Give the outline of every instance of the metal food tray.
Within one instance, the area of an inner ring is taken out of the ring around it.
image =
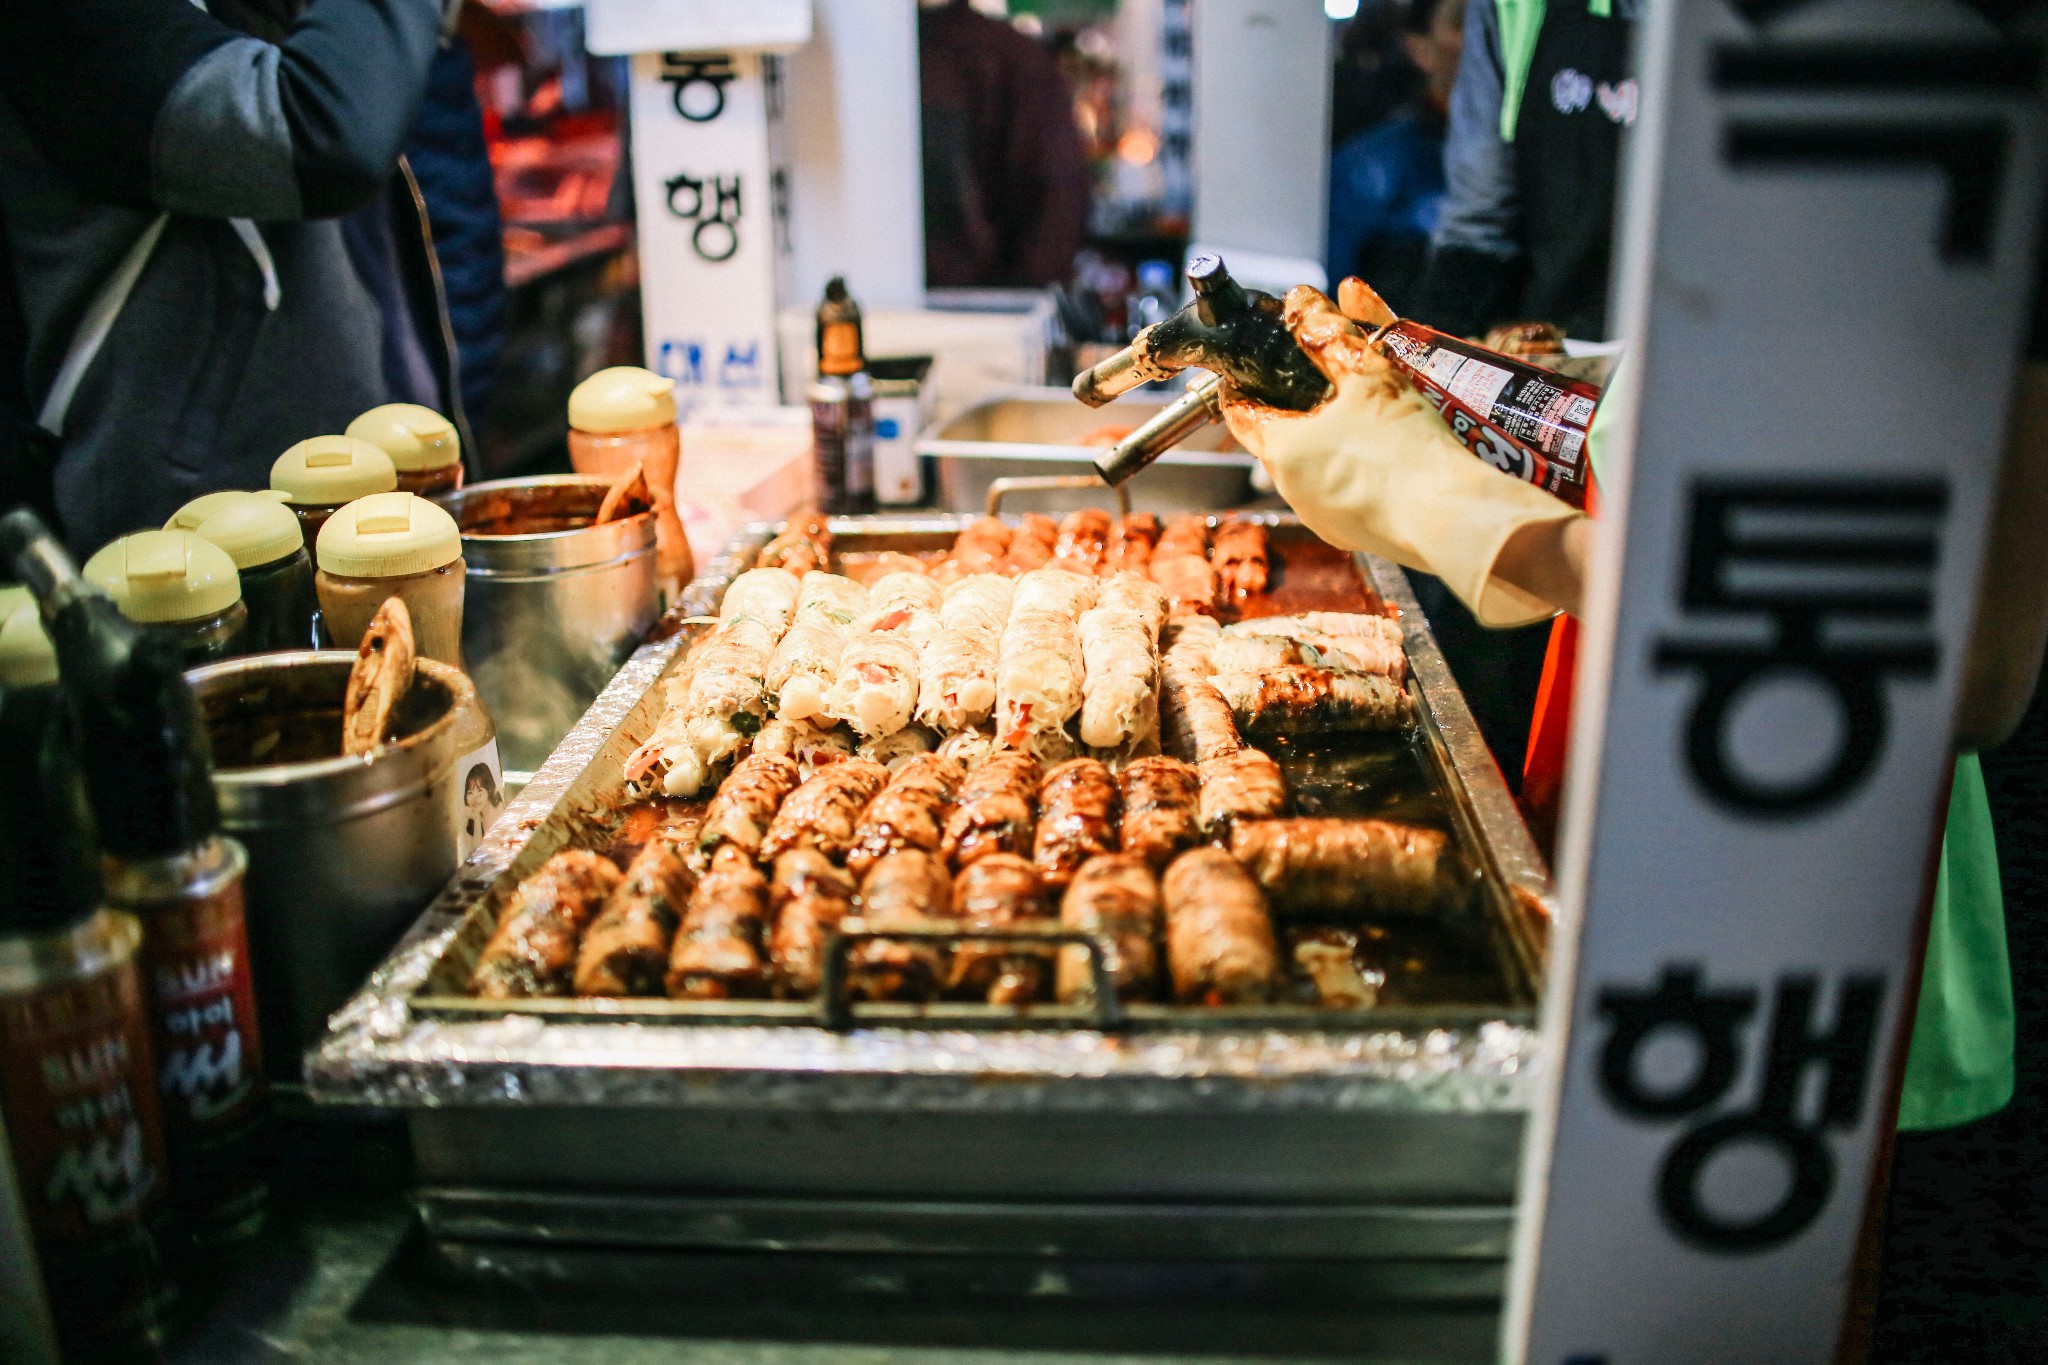
[[[1450,797],[1455,837],[1475,866],[1512,999],[1499,1008],[1334,1010],[1283,1006],[1225,1009],[1129,1004],[1118,1019],[1064,1006],[846,1004],[828,991],[817,1002],[471,1001],[457,992],[507,893],[548,857],[604,819],[622,786],[622,762],[654,724],[661,679],[680,656],[687,632],[641,647],[306,1058],[308,1091],[320,1103],[390,1107],[406,1113],[424,1186],[417,1199],[435,1245],[544,1241],[553,1246],[616,1246],[1363,1257],[1401,1267],[1402,1293],[1491,1294],[1506,1249],[1550,894],[1547,872],[1398,567],[1359,556],[1364,581],[1402,612],[1423,747]],[[969,518],[928,516],[834,519],[831,528],[841,551],[943,549]],[[777,526],[750,526],[685,594],[681,616],[706,616]],[[1260,515],[1278,540],[1308,535],[1290,515]]]

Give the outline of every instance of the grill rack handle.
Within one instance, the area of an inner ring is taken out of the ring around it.
[[[1129,492],[1121,485],[1108,484],[1100,475],[1079,474],[1075,475],[1045,475],[1004,477],[993,480],[989,486],[987,498],[987,515],[998,516],[1004,498],[1011,493],[1026,492],[1078,490],[1110,491],[1114,494],[1120,515],[1128,516],[1131,511]]]
[[[1128,1019],[1110,967],[1111,947],[1103,936],[1069,928],[1052,920],[1021,923],[1005,929],[977,929],[957,920],[932,919],[928,929],[870,929],[857,917],[843,921],[827,942],[817,1001],[819,1027],[838,1032],[850,1031],[854,1025],[853,1002],[847,997],[852,947],[862,942],[927,942],[952,945],[968,942],[982,942],[1082,946],[1087,954],[1095,1028],[1104,1032],[1120,1030]]]

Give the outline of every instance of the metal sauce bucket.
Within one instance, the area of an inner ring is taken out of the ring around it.
[[[462,529],[467,578],[462,649],[475,688],[496,724],[505,767],[517,777],[539,767],[641,641],[659,614],[655,518],[650,512],[594,527],[590,524],[609,485],[603,479],[568,475],[487,481],[440,497]]]
[[[472,756],[490,745],[491,726],[467,677],[447,665],[421,658],[414,686],[396,714],[392,742],[367,759],[340,756],[341,710],[354,652],[301,650],[225,661],[188,671],[212,740],[223,826],[248,848],[247,917],[266,1068],[274,1079],[296,1079],[300,1052],[321,1035],[327,1015],[340,1006],[450,877],[460,861],[465,776]]]

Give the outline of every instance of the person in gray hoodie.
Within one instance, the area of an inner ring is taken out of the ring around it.
[[[0,332],[0,401],[16,408],[0,486],[21,497],[45,478],[67,540],[81,556],[116,535],[155,524],[199,492],[266,486],[271,461],[299,438],[341,430],[358,412],[388,400],[389,282],[367,277],[344,236],[342,217],[386,199],[404,297],[425,301],[440,323],[413,329],[462,428],[453,350],[419,194],[399,157],[456,0],[67,0],[0,6],[0,246],[12,314]]]

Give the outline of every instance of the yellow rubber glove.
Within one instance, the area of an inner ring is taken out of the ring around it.
[[[1226,420],[1239,441],[1264,463],[1280,493],[1310,529],[1335,546],[1374,553],[1441,578],[1487,627],[1517,626],[1544,619],[1572,602],[1552,601],[1502,578],[1495,571],[1512,539],[1546,554],[1563,545],[1565,525],[1584,516],[1539,488],[1501,472],[1468,452],[1433,408],[1323,293],[1306,285],[1288,293],[1282,316],[1304,350],[1335,386],[1335,393],[1310,413],[1279,410],[1245,399],[1226,384],[1223,405]]]

